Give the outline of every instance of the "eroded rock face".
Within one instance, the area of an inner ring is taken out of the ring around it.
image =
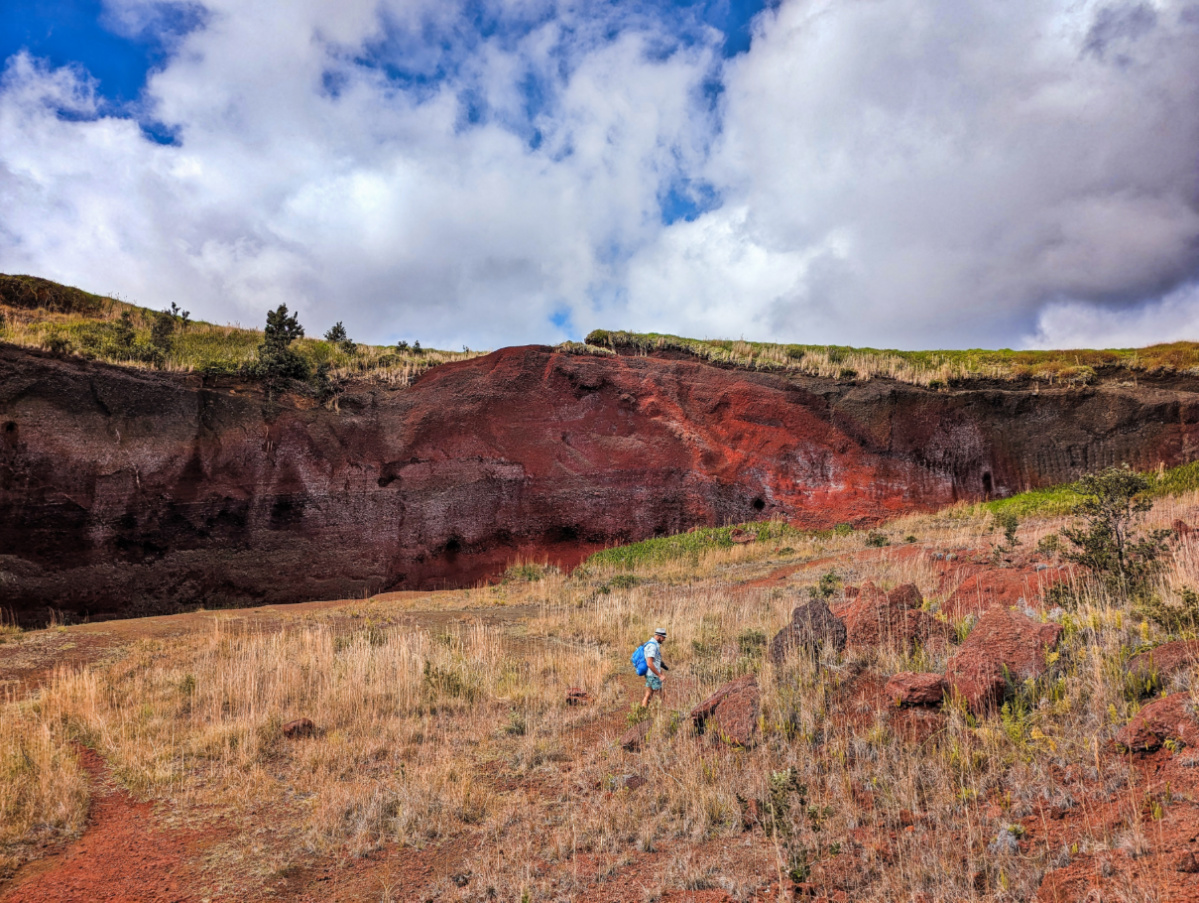
[[[825,601],[813,600],[794,609],[791,621],[772,639],[768,653],[770,661],[776,665],[781,664],[793,652],[816,654],[824,644],[828,643],[839,652],[846,647],[847,633],[844,623],[832,613]]]
[[[1180,741],[1190,747],[1199,743],[1199,724],[1196,720],[1194,708],[1188,693],[1176,693],[1148,704],[1137,713],[1128,724],[1116,734],[1116,742],[1128,750],[1135,752],[1150,752],[1159,748],[1168,740]]]
[[[699,732],[714,736],[731,745],[746,747],[752,745],[757,736],[760,707],[760,692],[755,675],[747,675],[726,684],[691,711],[692,721]]]
[[[964,699],[972,712],[981,713],[994,709],[1002,703],[1007,683],[1005,673],[1017,682],[1042,676],[1048,668],[1047,654],[1056,649],[1062,632],[1061,624],[1037,622],[1019,612],[1002,609],[993,609],[984,613],[961,647],[950,660],[947,667],[946,678],[952,689]]]
[[[351,385],[333,412],[304,399],[284,398],[276,417],[265,418],[258,388],[186,375],[132,370],[0,346],[0,580],[5,606],[25,621],[44,616],[48,608],[94,616],[363,596],[387,590],[474,584],[521,558],[571,566],[599,547],[709,525],[780,517],[809,528],[871,523],[904,511],[935,508],[957,500],[1071,480],[1092,460],[1120,460],[1143,468],[1188,460],[1198,438],[1199,409],[1191,389],[1099,386],[1084,391],[1003,387],[944,393],[879,379],[859,384],[721,368],[692,360],[564,355],[543,347],[506,348],[486,357],[435,367],[405,391],[369,384]]]

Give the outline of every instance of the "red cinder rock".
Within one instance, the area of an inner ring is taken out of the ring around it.
[[[916,586],[906,585],[886,594],[871,583],[863,585],[858,596],[841,610],[847,631],[847,646],[854,647],[894,646],[910,650],[917,642],[923,643],[947,641],[949,628],[917,608],[922,600]]]
[[[592,699],[591,695],[583,689],[578,687],[572,687],[567,690],[566,699],[566,704],[572,706],[587,705],[591,703]]]
[[[1176,693],[1148,704],[1139,711],[1126,726],[1119,731],[1115,738],[1118,744],[1131,751],[1138,752],[1149,752],[1157,749],[1167,740],[1179,741],[1193,747],[1199,739],[1199,724],[1196,720],[1194,707],[1188,693]]]
[[[948,688],[946,681],[941,675],[930,673],[901,672],[891,676],[884,689],[885,696],[897,706],[919,706],[940,705]]]
[[[1129,674],[1145,679],[1155,674],[1163,680],[1180,671],[1194,667],[1199,660],[1199,640],[1176,640],[1164,644],[1153,649],[1131,657],[1127,662],[1126,669]]]
[[[711,696],[692,710],[691,715],[694,724],[701,733],[714,734],[730,745],[747,746],[752,744],[757,735],[760,709],[760,692],[755,675],[746,675],[724,685]]]
[[[1006,688],[1005,671],[1016,682],[1041,676],[1047,669],[1046,653],[1056,649],[1062,630],[1059,624],[1036,622],[1022,613],[993,608],[983,615],[959,650],[949,661],[946,672],[946,679],[953,690],[964,699],[972,712],[979,714],[998,706],[1002,701]]]
[[[283,725],[281,729],[284,736],[289,739],[294,739],[309,738],[315,736],[316,732],[316,728],[313,722],[307,718],[302,718],[288,722]]]
[[[757,533],[736,528],[730,532],[730,538],[733,543],[743,544],[755,542],[757,538]]]
[[[632,752],[636,752],[641,750],[648,735],[651,725],[650,721],[646,720],[638,723],[629,728],[622,736],[619,741],[622,748],[627,751]]]
[[[771,662],[777,665],[782,663],[794,649],[813,655],[826,643],[831,644],[838,652],[845,648],[847,633],[844,623],[832,613],[826,603],[820,600],[813,600],[794,609],[791,622],[772,639],[768,655]]]

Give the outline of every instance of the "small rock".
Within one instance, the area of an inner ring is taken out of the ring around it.
[[[691,719],[700,733],[713,733],[728,744],[745,747],[751,745],[757,734],[760,709],[760,692],[755,676],[751,674],[727,683],[691,711]]]
[[[650,727],[650,720],[645,720],[629,728],[621,738],[619,742],[623,749],[630,752],[636,752],[641,750],[649,733]]]
[[[757,540],[757,533],[744,530],[739,528],[734,528],[730,534],[730,538],[733,543],[743,544],[753,542]]]
[[[637,774],[624,774],[626,775],[614,776],[609,781],[609,786],[612,791],[625,790],[634,791],[648,783],[646,779]]]
[[[581,688],[577,687],[572,687],[567,690],[566,697],[566,704],[572,706],[587,705],[592,702],[592,698],[590,694]]]
[[[1199,727],[1188,693],[1176,693],[1153,702],[1141,709],[1124,728],[1116,734],[1115,741],[1126,749],[1135,752],[1151,752],[1161,747],[1166,740],[1180,741],[1189,746],[1199,745]]]
[[[1175,858],[1174,863],[1174,870],[1182,873],[1191,874],[1199,873],[1199,860],[1193,851],[1184,851]]]
[[[897,706],[921,706],[940,705],[949,686],[941,675],[930,673],[901,672],[891,676],[884,689],[885,696]]]
[[[313,722],[307,718],[301,718],[289,722],[283,725],[281,730],[284,736],[288,739],[293,739],[310,738],[316,736],[316,728]]]
[[[471,873],[467,872],[452,875],[450,879],[455,886],[461,888],[466,886],[470,883]]]
[[[833,614],[826,603],[820,600],[813,600],[794,609],[791,622],[774,637],[770,645],[768,657],[775,665],[781,664],[794,649],[809,654],[816,654],[827,641],[839,652],[845,648],[847,634],[845,624]]]

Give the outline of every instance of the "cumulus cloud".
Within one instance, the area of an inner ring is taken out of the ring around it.
[[[315,333],[339,318],[363,341],[408,337],[452,347],[556,340],[602,326],[716,335],[907,346],[1075,343],[1075,336],[1177,337],[1192,328],[1199,244],[1199,5],[1170,0],[1136,3],[1015,0],[1008,2],[788,0],[756,17],[749,51],[725,58],[723,35],[687,9],[648,5],[616,9],[561,0],[509,0],[480,5],[402,0],[324,2],[108,0],[106,18],[128,34],[159,33],[170,52],[134,106],[112,108],[83,69],[50,67],[25,53],[6,61],[0,93],[0,270],[34,272],[156,306],[176,301],[209,319],[258,323],[267,307],[286,301]]]

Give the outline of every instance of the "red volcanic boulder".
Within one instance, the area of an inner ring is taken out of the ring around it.
[[[1004,609],[1022,606],[1032,601],[1043,598],[1045,591],[1066,577],[1070,571],[1053,567],[1039,571],[1033,566],[1022,568],[987,568],[968,574],[945,602],[942,611],[952,619],[971,614],[980,614],[991,609]]]
[[[591,703],[592,699],[591,695],[583,689],[578,687],[572,687],[567,690],[566,699],[567,705],[574,706],[587,705]]]
[[[281,729],[284,737],[291,739],[309,738],[316,735],[316,728],[313,722],[307,718],[302,718],[285,723]]]
[[[884,689],[885,695],[898,707],[940,705],[948,688],[946,681],[941,675],[930,673],[901,672],[891,676]]]
[[[1180,671],[1193,667],[1199,659],[1199,640],[1176,640],[1131,657],[1127,662],[1126,670],[1129,674],[1145,680],[1155,675],[1160,679],[1167,678]]]
[[[1167,740],[1181,741],[1188,745],[1195,745],[1199,739],[1199,724],[1196,720],[1194,708],[1188,693],[1177,693],[1157,700],[1141,709],[1126,726],[1117,733],[1115,739],[1122,747],[1135,752],[1149,752],[1157,749]]]
[[[1195,531],[1184,521],[1178,519],[1173,522],[1171,527],[1176,537],[1180,539],[1190,536]]]
[[[910,584],[898,588],[887,594],[870,583],[863,585],[857,598],[843,609],[843,616],[847,632],[848,647],[871,647],[891,645],[909,649],[918,642],[925,643],[939,639],[947,640],[949,628],[919,609],[922,599],[917,588]]]
[[[774,637],[770,645],[768,656],[771,662],[777,665],[781,664],[792,650],[800,650],[810,654],[816,654],[824,643],[829,643],[839,652],[845,648],[847,634],[845,624],[832,613],[826,603],[820,600],[814,600],[794,609],[791,622]]]
[[[757,539],[757,533],[738,528],[734,528],[730,534],[730,538],[733,543],[743,544],[755,542]]]
[[[739,678],[724,685],[711,696],[692,710],[691,717],[699,733],[713,733],[726,743],[744,747],[751,745],[756,736],[760,709],[760,692],[755,676],[751,674]]]
[[[630,752],[636,752],[641,750],[645,742],[649,732],[651,724],[649,720],[645,720],[634,725],[628,729],[620,739],[620,744],[623,749]]]
[[[984,614],[960,649],[949,661],[945,677],[953,690],[965,700],[971,710],[977,714],[996,707],[1001,703],[1006,690],[1005,671],[1015,682],[1041,676],[1047,669],[1046,653],[1056,648],[1063,629],[1059,624],[1036,622],[1022,613],[994,608]]]

